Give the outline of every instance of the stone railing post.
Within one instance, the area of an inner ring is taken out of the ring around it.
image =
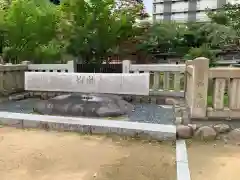
[[[193,87],[192,91],[193,95],[193,100],[190,109],[191,114],[191,118],[206,118],[207,106],[208,87],[209,69],[209,59],[203,57],[199,57],[199,58],[194,59],[192,63],[193,63],[194,68],[193,75]]]
[[[187,67],[190,65],[193,65],[192,60],[187,60],[185,63],[186,67],[184,77],[184,97],[186,101],[188,106],[192,103],[188,102],[191,101],[192,91],[191,89],[193,88],[192,85],[192,77],[193,79],[192,75],[190,75],[189,76]]]
[[[129,73],[130,71],[131,61],[129,60],[123,60],[122,63],[122,73]]]
[[[22,61],[21,64],[24,65],[28,66],[28,65],[32,63],[29,61]]]
[[[68,72],[75,72],[76,70],[76,65],[74,60],[69,61],[67,62],[68,68]]]
[[[4,73],[5,75],[4,70],[4,65],[2,64],[0,64],[0,92],[2,95],[5,91],[4,86]]]
[[[22,61],[21,64],[27,66],[27,69],[23,72],[20,72],[19,75],[18,79],[19,87],[20,89],[24,89],[25,83],[25,71],[28,71],[29,70],[29,66],[28,65],[32,64],[31,63],[31,61]]]
[[[27,65],[32,63],[29,61],[22,61],[21,65],[22,64],[23,65]]]

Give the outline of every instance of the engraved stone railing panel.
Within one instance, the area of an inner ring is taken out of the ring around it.
[[[240,86],[240,79],[235,78],[237,79],[232,79],[231,83],[230,81],[229,94],[229,108],[233,110],[240,110],[240,92],[239,94]]]
[[[25,72],[25,89],[32,91],[50,91],[71,92],[75,92],[98,93],[105,93],[124,94],[147,95],[149,94],[149,73],[131,74],[114,74],[94,73],[96,74],[88,73],[58,73],[50,72],[52,73],[44,72]]]
[[[226,83],[226,79],[215,79],[214,85],[214,89],[213,104],[213,108],[216,109],[220,110],[224,108],[224,95]]]
[[[209,59],[201,57],[193,60],[193,62],[192,62],[194,67],[193,74],[193,87],[192,91],[193,95],[193,99],[191,107],[190,106],[191,112],[191,117],[194,118],[204,118],[206,117],[207,103],[207,97],[208,85],[208,81],[209,75],[208,77],[209,71]]]
[[[3,95],[9,95],[9,94],[18,92],[24,90],[24,71],[28,70],[26,65],[14,65],[9,63],[9,64],[4,65],[0,65],[0,93]]]

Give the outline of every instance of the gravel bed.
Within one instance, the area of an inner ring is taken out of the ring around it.
[[[127,119],[128,121],[139,122],[149,123],[160,124],[173,124],[174,120],[174,116],[173,109],[169,106],[160,105],[152,104],[135,104],[135,110],[130,114],[129,115]],[[0,103],[0,111],[4,111],[22,113],[32,113],[33,110],[32,110],[36,103],[40,101],[39,99],[31,98],[27,99],[26,99],[18,101],[10,101],[2,103]]]
[[[170,107],[165,108],[164,106],[153,104],[136,104],[135,107],[135,111],[130,114],[129,117],[129,121],[142,122],[146,123],[163,124],[173,124],[174,120],[174,116],[173,109]]]

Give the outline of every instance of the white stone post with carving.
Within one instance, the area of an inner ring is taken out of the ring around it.
[[[208,88],[209,68],[209,59],[203,57],[199,57],[199,58],[194,59],[192,63],[193,63],[194,68],[193,77],[193,90],[192,88],[193,94],[193,99],[192,104],[190,108],[191,112],[191,118],[204,118],[206,117],[207,107],[207,100]]]
[[[67,66],[68,72],[75,72],[76,70],[76,65],[74,60],[70,60],[72,61],[68,61],[67,64],[68,68]]]
[[[123,60],[122,63],[122,73],[129,73],[131,64],[131,61],[129,60]]]

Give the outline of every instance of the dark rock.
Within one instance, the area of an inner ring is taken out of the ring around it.
[[[30,92],[26,92],[22,94],[24,94],[24,99],[31,97],[30,96]]]
[[[128,114],[132,112],[135,107],[124,100],[119,96],[114,95],[98,94],[80,94],[76,93],[76,94],[61,95],[51,99],[39,102],[34,109],[34,112],[41,114],[53,115],[72,116],[99,117],[114,117]]]
[[[238,129],[235,129],[228,133],[227,138],[227,139],[235,141],[240,142],[240,128],[236,128]]]
[[[231,129],[230,125],[226,124],[216,124],[215,126],[214,124],[214,129],[219,133],[225,133],[230,131]]]
[[[19,94],[10,96],[9,97],[10,102],[12,100],[16,100],[14,101],[19,100],[25,99],[24,98],[24,94]]]
[[[128,102],[132,102],[133,101],[133,97],[131,96],[124,96],[123,99],[124,100]]]
[[[193,135],[193,129],[191,127],[183,125],[178,125],[177,128],[177,136],[180,138],[185,138],[183,139],[191,138]]]
[[[217,136],[217,133],[214,128],[213,128],[209,126],[201,126],[203,127],[199,127],[196,131],[194,135],[195,137],[195,138],[203,140],[215,140]]]
[[[178,103],[176,99],[172,98],[166,98],[165,101],[166,104],[169,105],[177,105]]]
[[[189,124],[187,125],[193,129],[193,131],[195,131],[202,126],[199,124]]]
[[[42,93],[40,97],[42,100],[47,100],[48,98],[48,93]]]

